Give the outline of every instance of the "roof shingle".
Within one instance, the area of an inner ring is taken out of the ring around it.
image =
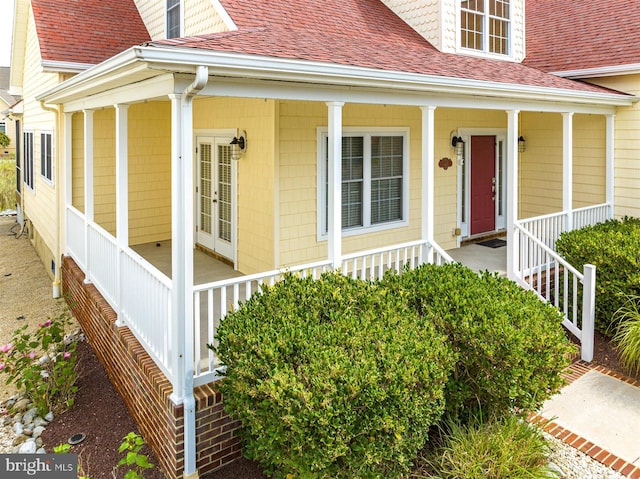
[[[526,2],[526,54],[525,64],[548,72],[556,72],[606,67],[640,63],[640,42],[637,37],[640,30],[640,1],[600,0],[560,1],[556,0],[531,0]]]
[[[559,78],[519,63],[440,52],[378,0],[286,0],[220,0],[238,27],[237,31],[153,42],[152,45],[173,46],[323,62],[393,71],[511,84],[595,92],[603,92],[602,88],[584,83]]]
[[[42,60],[46,61],[97,64],[134,45],[148,41],[150,37],[135,5],[132,0],[31,0]]]

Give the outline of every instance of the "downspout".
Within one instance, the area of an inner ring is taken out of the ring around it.
[[[60,208],[61,182],[57,180],[55,190],[55,243],[54,247],[55,251],[53,254],[55,263],[54,280],[52,287],[52,297],[56,299],[61,297],[61,269],[59,261],[61,254],[61,230],[60,220],[61,222]],[[60,106],[51,107],[45,104],[44,100],[40,100],[39,102],[42,110],[53,112],[55,116],[54,125],[55,123],[57,131],[54,131],[55,142],[54,171],[59,179],[60,170],[59,157],[62,150],[60,147],[61,130],[60,126]]]
[[[192,106],[194,97],[207,85],[209,76],[208,66],[197,66],[195,79],[184,91],[181,96],[181,106],[182,118],[181,137],[182,179],[184,191],[183,218],[184,222],[182,252],[182,264],[180,268],[180,282],[174,283],[174,287],[178,287],[183,300],[184,308],[184,320],[178,322],[182,325],[179,337],[184,353],[183,363],[182,394],[184,405],[184,477],[190,479],[199,477],[196,465],[196,440],[195,399],[193,394],[194,364],[193,275],[194,216],[193,159],[193,117]]]

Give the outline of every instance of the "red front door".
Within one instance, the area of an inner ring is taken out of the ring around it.
[[[470,160],[471,176],[471,206],[470,233],[473,235],[495,230],[495,147],[496,140],[495,136],[471,136],[471,156]]]

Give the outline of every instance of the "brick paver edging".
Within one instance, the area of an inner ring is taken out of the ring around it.
[[[540,426],[547,433],[591,457],[601,463],[617,471],[631,479],[640,479],[640,467],[634,465],[617,456],[559,425],[555,422],[544,417],[534,412],[528,418],[529,422]],[[610,376],[636,387],[640,387],[640,381],[632,379],[614,372],[602,366],[592,365],[586,362],[578,360],[572,363],[563,375],[569,384],[578,379],[591,370]]]

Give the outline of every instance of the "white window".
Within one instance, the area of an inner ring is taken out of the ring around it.
[[[511,26],[510,13],[510,0],[462,0],[460,4],[460,46],[463,48],[505,55],[510,55],[510,30]]]
[[[42,132],[40,136],[40,167],[41,165],[40,173],[43,178],[49,182],[53,182],[53,172],[52,149],[52,133],[48,132]]]
[[[166,34],[167,38],[176,38],[181,37],[181,0],[166,0]]]
[[[408,220],[408,133],[406,129],[390,129],[367,131],[349,129],[342,133],[342,227],[345,232],[368,232],[372,230],[402,226]],[[319,155],[319,204],[324,206],[319,215],[320,236],[326,235],[328,228],[328,134],[324,131],[320,133]]]
[[[29,188],[34,189],[34,177],[33,173],[34,163],[34,135],[33,131],[25,131],[24,134],[24,182]]]
[[[0,132],[6,134],[6,125],[4,121],[0,121]]]

